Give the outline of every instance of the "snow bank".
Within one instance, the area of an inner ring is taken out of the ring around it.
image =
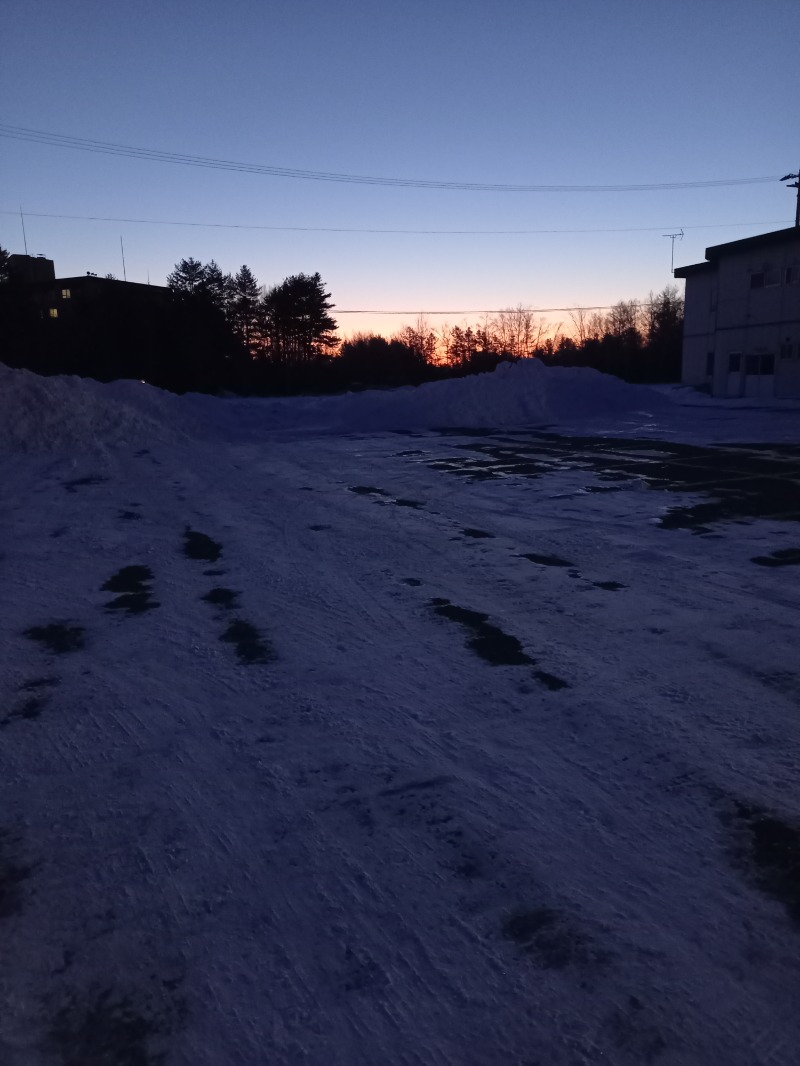
[[[92,450],[100,448],[133,447],[200,437],[250,441],[274,433],[352,433],[459,427],[492,428],[538,426],[634,414],[648,416],[675,408],[672,400],[650,388],[631,385],[588,368],[549,368],[536,359],[512,364],[502,364],[492,373],[386,391],[373,391],[329,397],[228,400],[196,395],[180,397],[138,382],[122,381],[105,385],[76,377],[44,377],[0,366],[0,449],[15,451]]]
[[[158,443],[174,442],[185,435],[165,417],[171,401],[180,402],[178,398],[138,383],[124,382],[109,385],[73,376],[42,377],[24,370],[12,370],[0,364],[0,450],[21,452],[102,450],[106,448],[143,446]],[[138,388],[150,394],[139,406],[130,403],[131,390]]]

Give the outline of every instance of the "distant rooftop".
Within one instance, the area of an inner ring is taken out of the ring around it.
[[[705,256],[707,261],[676,268],[673,275],[677,278],[683,278],[703,272],[714,268],[714,261],[724,255],[735,254],[752,248],[771,247],[800,240],[800,228],[795,226],[705,248]]]

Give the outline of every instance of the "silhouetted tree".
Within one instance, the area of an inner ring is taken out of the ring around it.
[[[374,386],[394,386],[406,384],[417,384],[426,379],[428,363],[420,351],[396,339],[388,340],[381,336],[373,334],[360,334],[342,343],[339,356],[336,362],[344,383]]]
[[[0,245],[0,284],[6,284],[9,280],[9,268],[8,264],[9,256],[9,252]]]
[[[181,260],[177,265],[174,271],[167,276],[167,286],[175,292],[183,296],[191,295],[201,290],[205,275],[205,269],[199,260],[191,258]]]
[[[252,356],[256,355],[260,346],[259,315],[260,289],[256,278],[248,266],[243,265],[233,279],[228,307],[229,319],[235,333],[248,353]]]
[[[263,299],[264,328],[267,336],[269,358],[275,363],[283,365],[311,361],[328,355],[336,346],[336,322],[329,313],[333,306],[330,301],[330,293],[326,292],[319,273],[308,275],[302,273],[287,278],[280,284],[269,289]]]

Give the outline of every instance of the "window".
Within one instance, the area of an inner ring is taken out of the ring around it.
[[[69,288],[63,288],[61,292],[62,299],[71,299],[71,292]]]
[[[760,289],[764,287],[765,279],[764,271],[760,272],[751,273],[750,278],[750,289]]]
[[[736,352],[729,354],[729,362],[728,369],[730,373],[737,373],[741,371],[741,353]]]
[[[746,362],[745,371],[747,375],[773,375],[775,371],[775,358],[773,354],[766,354],[762,355],[750,355],[746,356]]]
[[[712,377],[714,372],[714,352],[708,352],[706,358],[706,376]]]
[[[779,357],[781,360],[786,359],[790,359],[792,355],[792,346],[791,342],[785,342],[780,345],[779,353]]]
[[[800,266],[796,265],[785,267],[784,279],[784,283],[788,285],[791,284],[798,284],[800,281]]]
[[[56,308],[50,308],[49,311],[49,316],[54,319],[58,317],[58,309]]]

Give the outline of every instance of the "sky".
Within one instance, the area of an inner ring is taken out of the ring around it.
[[[702,260],[705,247],[793,224],[795,195],[776,179],[800,167],[800,124],[795,73],[800,10],[796,0],[674,2],[570,0],[410,0],[402,5],[326,0],[138,3],[125,5],[91,0],[5,0],[0,24],[0,246],[23,253],[22,206],[28,251],[54,259],[57,275],[122,273],[121,237],[128,280],[161,284],[179,259],[191,256],[233,272],[246,262],[265,286],[298,272],[320,273],[331,295],[342,334],[370,328],[388,334],[425,312],[433,326],[476,320],[476,313],[521,305],[535,309],[604,306],[660,290],[671,282],[669,233],[685,232],[675,243],[675,265]],[[313,172],[470,185],[583,186],[649,185],[772,178],[752,184],[641,191],[491,191],[303,179],[93,152],[7,136],[11,127],[168,153]],[[569,312],[554,311],[547,320],[569,324]]]

